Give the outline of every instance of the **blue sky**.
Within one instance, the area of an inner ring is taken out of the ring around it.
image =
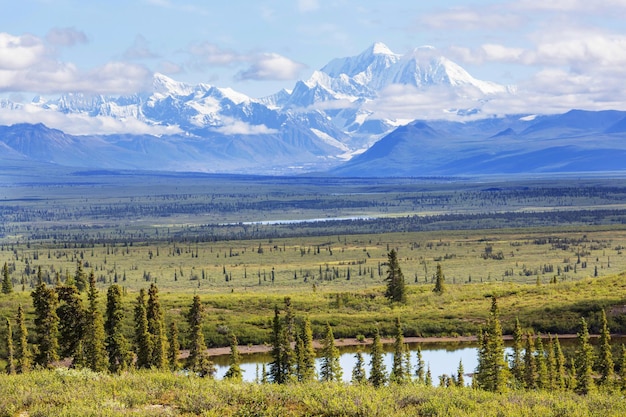
[[[532,106],[546,107],[545,102],[561,103],[564,108],[626,108],[624,73],[626,66],[626,0],[557,0],[473,1],[447,0],[436,2],[417,1],[317,0],[270,0],[215,2],[188,0],[115,0],[106,2],[77,0],[2,0],[0,35],[0,95],[17,100],[31,100],[34,94],[51,95],[73,92],[121,95],[136,93],[148,88],[152,74],[158,71],[180,81],[229,87],[252,97],[261,97],[292,86],[297,79],[306,79],[333,58],[356,55],[376,41],[384,42],[395,53],[404,53],[418,46],[431,45],[465,68],[476,78],[517,86],[526,93],[507,103],[514,109]]]

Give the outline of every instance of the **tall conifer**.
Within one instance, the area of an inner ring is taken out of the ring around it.
[[[575,391],[580,394],[587,394],[594,391],[595,387],[593,379],[593,371],[594,355],[593,348],[589,341],[589,336],[587,324],[585,319],[581,317],[580,331],[578,334],[578,346],[575,357],[576,375],[576,382]]]
[[[202,330],[202,326],[204,317],[204,309],[199,297],[197,294],[193,299],[192,305],[187,315],[189,334],[188,338],[189,342],[189,355],[186,364],[186,368],[190,371],[202,377],[213,377],[215,371],[215,367],[208,355],[204,335]]]
[[[61,357],[69,357],[74,358],[76,354],[81,341],[85,335],[85,322],[87,312],[83,305],[83,301],[77,288],[70,282],[56,287],[56,291],[59,299],[59,305],[56,310],[59,318],[59,344]]]
[[[36,364],[44,368],[50,367],[53,363],[59,359],[58,352],[59,347],[58,340],[58,330],[59,320],[56,311],[58,304],[58,300],[57,295],[53,288],[47,287],[42,278],[41,266],[38,269],[38,284],[31,294],[35,311],[35,329],[37,346],[38,348],[34,360]]]
[[[229,368],[225,374],[224,378],[229,379],[235,381],[241,381],[243,376],[241,368],[241,359],[238,348],[238,342],[235,334],[231,334],[230,339],[230,347]]]
[[[405,350],[403,332],[399,317],[395,317],[395,327],[394,350],[393,357],[392,368],[390,376],[390,380],[396,383],[402,383],[406,382],[406,375],[404,367],[404,348]]]
[[[83,339],[83,346],[85,358],[85,365],[92,370],[96,372],[101,372],[108,369],[108,358],[105,346],[105,338],[104,321],[99,307],[98,292],[96,285],[94,272],[92,271],[89,276],[88,300],[89,304],[86,315],[85,330],[85,336]]]
[[[332,381],[342,381],[342,370],[339,363],[340,354],[334,343],[334,336],[331,325],[327,322],[326,325],[324,337],[322,341],[320,375],[321,381],[329,382]]]
[[[169,328],[169,335],[168,339],[169,343],[168,352],[168,360],[171,370],[175,371],[179,369],[180,367],[179,359],[180,351],[179,333],[176,321],[171,321]]]
[[[5,261],[2,271],[2,275],[3,277],[1,290],[3,294],[9,294],[13,292],[13,285],[9,272],[8,264]]]
[[[168,368],[167,353],[167,338],[163,311],[159,300],[157,284],[152,283],[148,291],[148,299],[146,312],[146,316],[148,323],[148,330],[152,341],[151,346],[150,366],[157,369],[164,369]]]
[[[28,343],[28,333],[25,322],[24,312],[21,303],[18,307],[16,322],[17,326],[16,337],[15,362],[17,373],[23,373],[28,372],[31,368],[32,355]]]
[[[132,357],[128,343],[122,329],[122,323],[124,316],[121,299],[122,295],[121,287],[116,284],[112,284],[107,291],[106,319],[104,326],[106,334],[106,338],[105,343],[109,361],[109,370],[114,373],[126,370],[130,365],[132,361]]]
[[[598,381],[599,385],[609,385],[613,382],[614,376],[614,364],[611,347],[611,338],[605,311],[603,308],[601,317],[602,321],[602,327],[600,337],[600,353],[598,365],[600,377]]]
[[[13,345],[13,335],[11,321],[7,318],[5,318],[6,322],[6,344],[7,358],[6,370],[7,374],[15,374],[14,348]]]
[[[394,302],[406,303],[406,291],[405,280],[397,258],[397,252],[393,249],[388,253],[387,268],[387,276],[385,280],[387,284],[385,295],[388,299]]]
[[[373,386],[378,387],[385,385],[387,381],[385,366],[383,360],[383,349],[378,328],[376,327],[370,353],[370,372],[369,381]]]
[[[150,362],[152,347],[152,342],[148,328],[148,323],[146,309],[145,291],[142,287],[139,292],[134,311],[134,343],[136,358],[136,365],[139,369],[152,367]]]

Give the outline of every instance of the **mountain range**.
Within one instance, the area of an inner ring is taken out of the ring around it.
[[[617,111],[595,112],[576,110],[560,115],[491,115],[483,113],[482,105],[497,95],[516,95],[516,88],[476,79],[465,70],[430,47],[421,47],[403,55],[395,54],[382,43],[376,43],[357,56],[334,59],[305,81],[298,81],[292,90],[285,90],[256,100],[228,88],[220,88],[206,84],[188,85],[159,74],[154,75],[151,91],[130,96],[115,97],[68,94],[49,100],[37,98],[27,105],[45,114],[62,115],[105,122],[111,120],[123,125],[145,126],[160,133],[72,134],[38,123],[0,126],[0,160],[36,161],[74,167],[265,174],[291,174],[325,172],[335,175],[366,176],[406,176],[626,170],[626,113]],[[380,100],[392,97],[399,87],[417,97],[427,97],[435,90],[463,104],[452,108],[433,109],[454,120],[424,119],[419,113],[409,117],[394,117],[393,111],[380,111]],[[24,112],[26,105],[3,99],[0,108],[3,112]]]

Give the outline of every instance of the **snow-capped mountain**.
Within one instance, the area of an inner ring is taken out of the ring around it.
[[[298,81],[292,90],[283,90],[268,97],[255,99],[230,89],[204,84],[192,85],[176,81],[162,74],[154,74],[151,92],[120,97],[67,94],[51,101],[37,97],[28,105],[44,112],[59,113],[81,120],[92,118],[105,126],[113,121],[120,126],[144,126],[159,134],[138,134],[133,130],[121,135],[82,135],[74,131],[67,139],[75,145],[65,147],[63,152],[51,152],[48,159],[43,158],[46,152],[31,153],[32,148],[22,147],[20,151],[24,156],[67,165],[73,165],[82,162],[91,142],[95,151],[109,157],[117,152],[128,153],[112,159],[136,168],[267,173],[278,173],[322,170],[339,164],[364,151],[394,129],[422,116],[416,113],[409,119],[377,114],[377,102],[387,89],[396,86],[411,88],[412,94],[425,94],[432,88],[446,89],[448,96],[463,98],[468,107],[459,106],[455,111],[458,115],[479,112],[481,104],[494,94],[508,94],[508,87],[474,78],[462,68],[430,47],[421,47],[402,55],[394,53],[382,43],[376,43],[358,55],[333,60],[305,81]],[[3,100],[0,107],[4,111],[23,111],[22,105]],[[38,127],[36,136],[42,141],[53,131],[58,140],[59,130]],[[82,150],[80,154],[72,155],[73,146]]]

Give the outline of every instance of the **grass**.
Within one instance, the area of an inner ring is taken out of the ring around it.
[[[579,396],[569,392],[513,392],[497,394],[474,390],[470,388],[433,388],[415,384],[386,386],[377,389],[371,386],[354,386],[331,383],[315,383],[286,385],[243,383],[207,380],[175,374],[152,371],[128,373],[116,376],[92,373],[88,371],[54,370],[39,371],[17,376],[0,375],[0,416],[26,415],[31,416],[186,416],[380,416],[390,417],[410,415],[421,416],[565,416],[572,417],[595,416],[623,416],[626,412],[626,405],[621,396],[603,392],[585,396]]]

